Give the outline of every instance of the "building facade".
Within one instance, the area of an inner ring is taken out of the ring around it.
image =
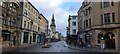
[[[76,45],[77,45],[78,37],[77,35],[78,31],[78,16],[76,15],[72,15],[74,16],[69,15],[68,20],[68,21],[67,33],[68,33],[67,39],[69,43],[70,45],[70,43]]]
[[[47,35],[48,37],[48,31],[49,23],[47,19],[41,14],[40,15],[41,20],[40,23],[40,33],[41,31],[40,39],[42,43],[45,39]]]
[[[80,24],[79,27],[83,26],[81,27],[84,28],[83,31],[83,35],[84,41],[88,46],[89,47],[99,47],[103,45],[106,46],[103,48],[107,48],[118,49],[116,50],[120,49],[120,45],[119,43],[120,39],[119,38],[120,30],[119,26],[120,28],[120,18],[119,20],[120,15],[119,15],[120,13],[119,8],[120,2],[115,2],[112,0],[105,1],[95,2],[90,1],[86,0],[82,3],[82,5],[79,11],[78,10],[78,15],[82,15],[78,17],[82,19],[82,21],[79,21],[79,24],[82,22],[83,25],[80,26]]]
[[[11,46],[21,45],[28,44],[40,43],[43,41],[41,40],[46,38],[44,37],[45,38],[41,38],[44,34],[44,36],[48,35],[48,26],[49,22],[48,21],[34,6],[27,0],[22,0],[22,2],[18,0],[12,1],[3,0],[1,1],[0,2],[0,38],[1,42],[0,43],[3,45],[0,45],[0,46],[4,47]]]
[[[22,17],[21,22],[21,45],[24,44],[28,44],[37,43],[38,29],[40,26],[39,25],[40,19],[39,15],[40,15],[39,11],[27,0],[24,0],[24,2],[21,2],[21,6],[22,8],[21,12],[22,14],[21,19]]]
[[[21,2],[21,8],[22,6],[21,13],[21,35],[20,39],[21,37],[20,41],[21,39],[20,43],[21,45],[25,44],[29,44],[40,43],[44,41],[41,39],[45,39],[45,37],[48,33],[48,25],[49,23],[47,19],[33,6],[28,0],[24,0],[24,2]]]
[[[83,38],[84,26],[83,22],[84,18],[83,19],[82,8],[84,7],[80,7],[79,11],[78,12],[78,31],[77,36],[78,34],[78,40],[83,42],[85,39]]]
[[[78,16],[77,15],[73,16],[69,15],[68,22],[69,34],[70,35],[77,35],[78,29]]]
[[[19,33],[20,35],[19,30],[20,30],[19,27],[20,29],[19,22],[20,24],[19,19],[20,21],[19,16],[20,12],[17,10],[21,10],[18,8],[20,8],[20,4],[19,0],[17,0],[13,2],[7,0],[4,0],[0,1],[0,9],[1,7],[0,13],[1,11],[0,17],[1,15],[0,20],[2,21],[0,21],[2,25],[1,24],[0,28],[2,28],[1,34],[2,32],[1,36],[2,34],[1,38],[2,36],[1,40],[2,38],[2,47],[8,46],[12,46],[19,45],[19,37],[20,37]]]

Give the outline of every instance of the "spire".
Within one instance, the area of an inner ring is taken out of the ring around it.
[[[52,16],[52,20],[50,21],[55,21],[54,17],[54,13]]]
[[[52,26],[56,26],[55,23],[54,14],[52,14],[51,25]]]

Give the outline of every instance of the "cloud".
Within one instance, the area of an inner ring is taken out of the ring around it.
[[[83,0],[30,0],[33,2],[51,2],[55,3],[60,2],[83,2]]]
[[[39,0],[36,0],[32,1],[34,0],[30,0],[30,1],[40,12],[41,13],[48,19],[49,23],[50,24],[51,24],[52,14],[54,13],[55,18],[56,22],[55,20],[56,24],[56,30],[60,32],[64,35],[66,34],[66,28],[68,20],[68,16],[72,14],[76,14],[72,12],[76,12],[75,11],[71,12],[67,10],[63,9],[65,8],[59,7],[66,1],[62,0],[46,0],[48,1],[44,0],[45,1],[41,0],[37,1]],[[70,7],[68,9],[72,10],[70,8]],[[41,1],[41,2],[40,3],[40,1]],[[51,2],[48,2],[49,1]],[[77,10],[76,9],[76,11],[77,11]]]

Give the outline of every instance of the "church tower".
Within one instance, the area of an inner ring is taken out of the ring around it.
[[[50,26],[53,32],[57,31],[56,30],[56,27],[55,22],[54,15],[53,13],[51,21],[51,25]]]

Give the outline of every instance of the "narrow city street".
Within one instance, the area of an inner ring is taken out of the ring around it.
[[[12,50],[6,52],[10,53],[13,52],[11,53],[16,52],[20,53],[23,52],[79,52],[81,51],[71,49],[65,46],[67,44],[63,41],[58,41],[60,42],[52,42],[51,45],[53,45],[49,48],[42,48],[42,45],[38,44],[33,46],[23,48],[19,48]],[[3,52],[3,54],[4,54],[4,53]]]
[[[100,54],[112,54],[112,52],[101,52],[87,51],[83,51],[72,49],[68,47],[67,46],[66,42],[64,41],[61,41],[57,42],[52,42],[51,45],[53,45],[49,48],[42,48],[42,45],[39,44],[32,46],[21,48],[16,48],[16,49],[4,52],[1,54],[47,54],[45,53],[50,54],[55,54],[57,53],[60,54],[58,53],[62,54],[60,53],[65,54],[80,54],[78,53],[83,54],[97,54],[95,53]],[[117,54],[117,53],[116,52],[116,54]]]

